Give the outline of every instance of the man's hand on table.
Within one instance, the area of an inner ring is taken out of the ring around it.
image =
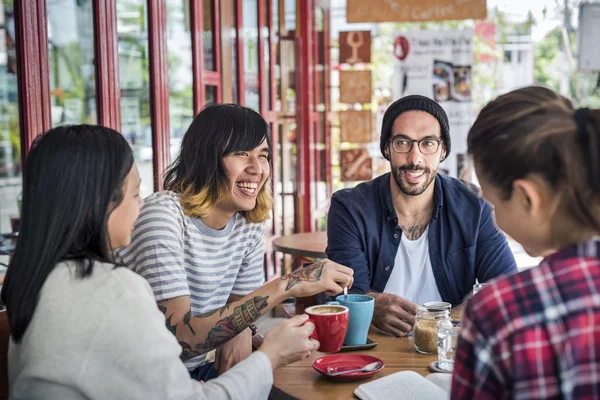
[[[372,322],[374,326],[385,333],[391,334],[398,337],[404,337],[411,331],[416,321],[416,317],[418,305],[402,297],[391,294],[369,292],[368,295],[374,297],[375,301],[374,313]]]

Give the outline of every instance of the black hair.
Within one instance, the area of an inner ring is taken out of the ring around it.
[[[12,338],[19,343],[27,328],[36,308],[42,287],[49,275],[58,263],[65,260],[74,260],[76,267],[76,276],[81,279],[91,275],[95,261],[111,263],[113,259],[107,231],[107,221],[110,214],[123,199],[123,184],[134,163],[132,151],[125,139],[117,132],[106,127],[87,125],[75,125],[53,128],[36,140],[29,153],[23,173],[22,216],[19,235],[7,272],[0,296],[7,309]]]
[[[185,212],[192,216],[201,217],[212,210],[230,189],[228,176],[223,163],[223,157],[234,152],[252,150],[266,140],[270,153],[272,149],[269,125],[257,112],[249,108],[233,104],[212,104],[203,109],[194,119],[183,138],[179,155],[168,170],[164,179],[164,188],[181,194]],[[271,210],[272,202],[269,185],[265,184],[259,193],[255,210],[242,212],[250,222],[260,222],[266,219]]]

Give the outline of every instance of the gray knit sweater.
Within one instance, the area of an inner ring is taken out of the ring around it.
[[[72,387],[91,399],[267,399],[273,380],[272,369],[268,356],[258,351],[218,378],[202,384],[192,380],[179,357],[181,349],[175,338],[166,328],[163,314],[158,310],[152,291],[145,280],[126,268],[116,268],[112,265],[96,263],[92,276],[83,280],[75,278],[73,264],[61,263],[55,269],[44,284],[35,314],[20,343],[16,344],[11,340],[9,350],[9,379],[11,391],[16,395],[30,379],[38,378]]]

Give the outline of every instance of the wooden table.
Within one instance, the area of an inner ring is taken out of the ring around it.
[[[326,256],[325,250],[327,245],[327,232],[311,232],[309,233],[301,233],[283,236],[281,236],[273,240],[272,243],[274,250],[297,257],[318,258],[325,258]]]
[[[385,367],[382,371],[365,380],[349,382],[338,382],[327,379],[312,368],[312,362],[326,353],[314,352],[308,359],[300,361],[274,371],[274,388],[270,398],[275,400],[292,398],[313,400],[324,399],[332,400],[343,399],[355,399],[353,392],[360,384],[397,372],[405,370],[411,370],[423,375],[429,374],[428,366],[433,361],[437,361],[437,355],[425,355],[415,352],[412,339],[391,337],[382,335],[372,330],[368,334],[370,339],[375,341],[379,344],[373,349],[346,353],[368,354],[378,357],[384,361]]]

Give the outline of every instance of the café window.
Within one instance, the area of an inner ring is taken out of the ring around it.
[[[96,99],[94,61],[94,39],[92,2],[78,2],[71,0],[47,0],[48,55],[49,60],[52,126],[83,123],[90,124],[97,124],[96,109]]]
[[[15,43],[15,32],[14,5],[12,0],[0,2],[0,233],[8,233],[12,232],[11,220],[19,216],[19,205],[18,200],[21,189],[21,151],[17,81],[17,51]],[[7,260],[0,259],[4,264]]]
[[[141,194],[144,198],[153,192],[153,169],[152,160],[153,154],[150,113],[148,39],[147,14],[146,0],[116,0],[119,66],[119,74],[121,93],[121,132],[132,147],[141,178]]]

